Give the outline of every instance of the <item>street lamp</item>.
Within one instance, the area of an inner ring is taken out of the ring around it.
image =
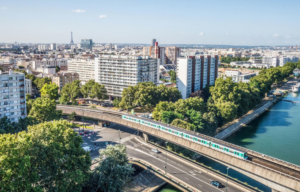
[[[227,169],[227,177],[226,188],[226,192],[227,192],[228,180],[228,172],[230,168],[228,166]]]
[[[167,141],[165,142],[166,146],[166,153],[165,166],[165,174],[166,176],[167,168],[167,144],[168,142]]]

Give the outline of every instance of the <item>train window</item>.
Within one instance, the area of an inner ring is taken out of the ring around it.
[[[186,138],[189,138],[189,135],[185,135]]]
[[[193,140],[198,141],[198,139],[197,138],[193,138]]]
[[[175,135],[176,133],[178,136],[179,133],[175,131]]]

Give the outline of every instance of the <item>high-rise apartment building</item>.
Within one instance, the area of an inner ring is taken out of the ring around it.
[[[154,46],[147,47],[143,47],[143,56],[150,56],[152,58],[158,59],[158,64],[160,65],[164,65],[165,63],[165,47],[162,47],[158,46],[158,42],[155,42],[155,46],[153,47]]]
[[[32,80],[30,79],[25,79],[25,90],[26,92],[24,93],[32,95]]]
[[[25,88],[25,74],[12,72],[11,70],[7,73],[5,73],[0,70],[0,99],[1,97],[0,104],[0,118],[5,117],[5,116],[11,120],[11,121],[16,122],[18,121],[20,117],[25,119],[26,115],[26,109]]]
[[[81,48],[84,49],[84,48],[87,49],[92,49],[93,45],[93,43],[92,39],[82,39],[81,42]]]
[[[79,80],[79,76],[78,73],[58,73],[54,75],[53,75],[52,79],[52,83],[56,84],[59,88],[59,93],[65,85],[65,84],[70,83],[71,83],[76,80]]]
[[[157,84],[159,80],[157,59],[154,59],[149,56],[125,56],[115,55],[117,56],[111,55],[100,55],[99,58],[95,58],[95,62],[97,66],[96,73],[96,82],[97,82],[105,86],[110,97],[110,98],[115,97],[121,97],[122,92],[124,88],[128,88],[128,86],[132,86],[136,85],[140,82],[146,82],[151,81]]]
[[[79,77],[79,80],[84,84],[90,80],[95,80],[95,71],[99,69],[98,68],[95,64],[95,60],[93,59],[87,59],[82,58],[78,59],[74,59],[68,60],[68,72],[73,73],[78,73]]]
[[[50,46],[51,51],[52,50],[56,50],[56,43],[52,43]]]
[[[152,47],[154,47],[156,42],[156,39],[152,39],[151,44]]]
[[[177,62],[177,87],[180,92],[181,90],[182,98],[184,99],[189,98],[190,94],[204,88],[207,85],[213,85],[217,77],[218,71],[218,67],[219,55],[197,55],[195,56],[178,57]]]
[[[176,66],[177,62],[177,59],[180,55],[180,48],[178,47],[172,46],[174,47],[166,47],[165,54],[166,58],[165,63],[168,64],[175,64]]]

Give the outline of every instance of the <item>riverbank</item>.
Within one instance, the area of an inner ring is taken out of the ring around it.
[[[258,117],[276,103],[279,99],[271,97],[267,97],[263,99],[261,104],[257,107],[255,109],[251,110],[246,114],[241,117],[234,120],[228,123],[222,127],[217,129],[218,134],[214,136],[216,137],[215,138],[223,140],[227,138],[233,134],[237,131],[244,127],[248,124],[253,120]],[[274,91],[275,92],[287,92],[291,90],[292,86],[293,86],[298,83],[298,79],[290,78],[287,82],[283,82],[280,87],[276,87]]]

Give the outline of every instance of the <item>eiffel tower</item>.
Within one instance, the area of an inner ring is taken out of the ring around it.
[[[73,40],[73,36],[71,31],[71,39],[70,44],[73,45],[74,44]]]

